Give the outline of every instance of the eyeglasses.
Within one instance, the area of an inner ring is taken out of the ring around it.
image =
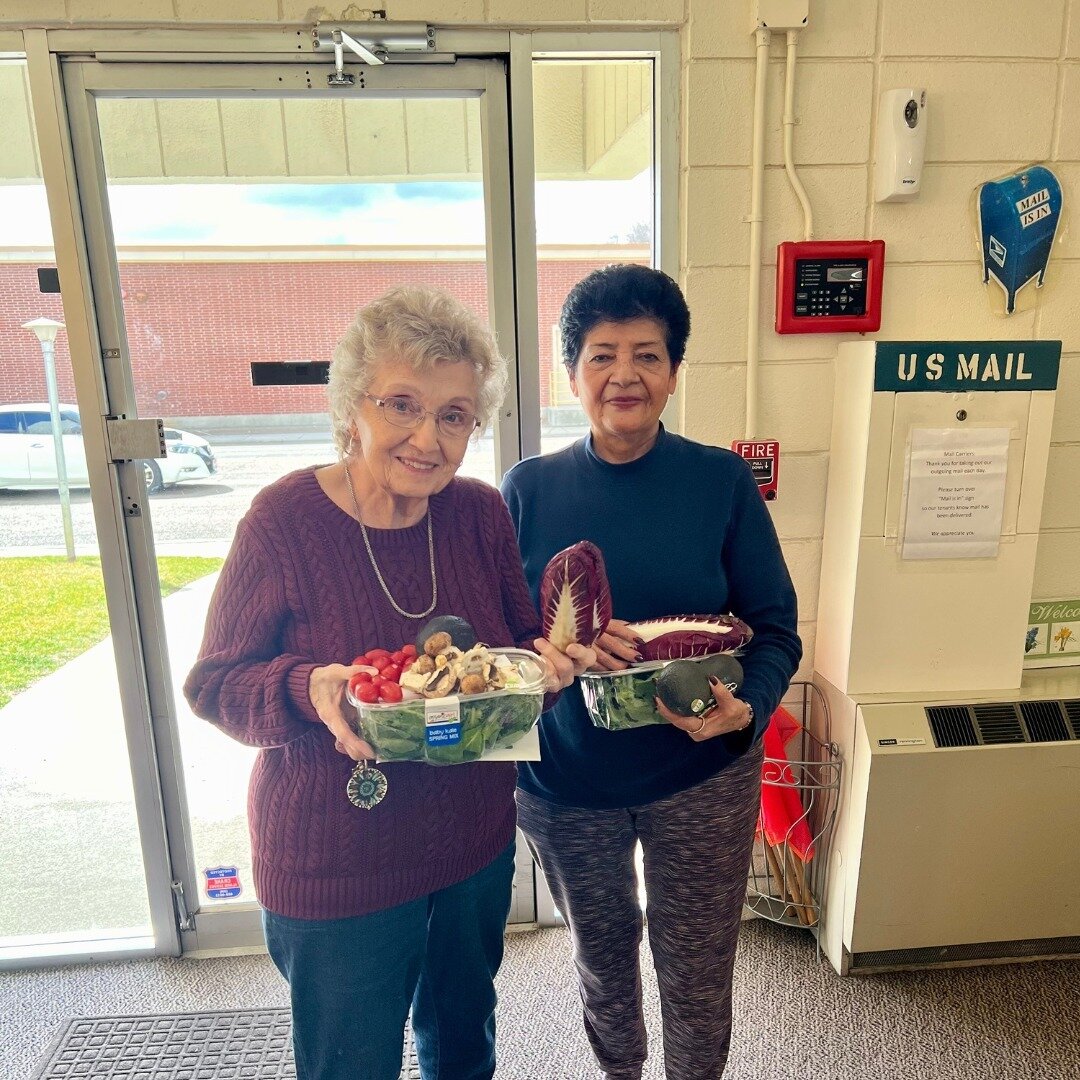
[[[380,409],[385,420],[392,425],[403,428],[412,428],[421,425],[428,414],[434,417],[438,431],[447,438],[466,438],[481,425],[479,419],[469,410],[459,407],[447,407],[436,413],[425,409],[415,400],[406,396],[393,396],[381,398],[366,393],[361,396],[368,398]]]

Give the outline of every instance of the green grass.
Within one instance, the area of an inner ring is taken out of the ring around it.
[[[60,556],[0,558],[0,611],[5,629],[0,641],[0,708],[33,683],[109,636],[109,626],[100,561],[97,557],[84,557],[72,562]],[[166,596],[192,581],[218,570],[223,560],[204,557],[161,556],[157,561],[162,595]]]

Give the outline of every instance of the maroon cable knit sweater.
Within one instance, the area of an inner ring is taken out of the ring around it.
[[[256,892],[265,909],[305,920],[356,916],[390,907],[461,881],[491,862],[513,839],[515,823],[513,763],[478,763],[441,767],[410,763],[381,764],[389,782],[387,797],[371,811],[355,808],[345,796],[353,761],[334,749],[334,740],[309,703],[308,680],[313,667],[348,662],[374,646],[395,649],[414,638],[427,619],[406,619],[392,609],[375,578],[357,522],[328,498],[311,469],[290,474],[261,491],[240,523],[212,600],[199,657],[183,688],[193,710],[242,743],[260,748],[250,781],[248,804]],[[456,614],[469,620],[481,641],[497,646],[529,643],[539,633],[539,621],[527,587],[512,523],[498,491],[478,481],[457,477],[430,501],[437,567],[438,605],[431,615]],[[368,531],[375,557],[396,603],[407,611],[423,611],[432,600],[426,519],[410,528]]]

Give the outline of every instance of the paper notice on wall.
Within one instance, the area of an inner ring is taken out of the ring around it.
[[[907,503],[902,551],[903,559],[940,559],[996,557],[1000,540],[1007,473],[1009,428],[912,429],[908,462]]]

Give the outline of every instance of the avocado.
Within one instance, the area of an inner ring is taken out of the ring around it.
[[[420,630],[415,641],[415,645],[419,653],[423,655],[425,642],[433,635],[440,632],[444,632],[448,634],[451,640],[451,644],[464,652],[477,644],[477,636],[472,626],[463,618],[453,615],[437,616],[431,620]]]
[[[715,676],[733,693],[740,687],[743,675],[741,666],[737,660],[728,654],[715,654],[700,658],[675,660],[665,666],[656,679],[656,693],[661,702],[670,710],[680,716],[699,716],[713,706],[714,700],[709,680],[709,676]]]

